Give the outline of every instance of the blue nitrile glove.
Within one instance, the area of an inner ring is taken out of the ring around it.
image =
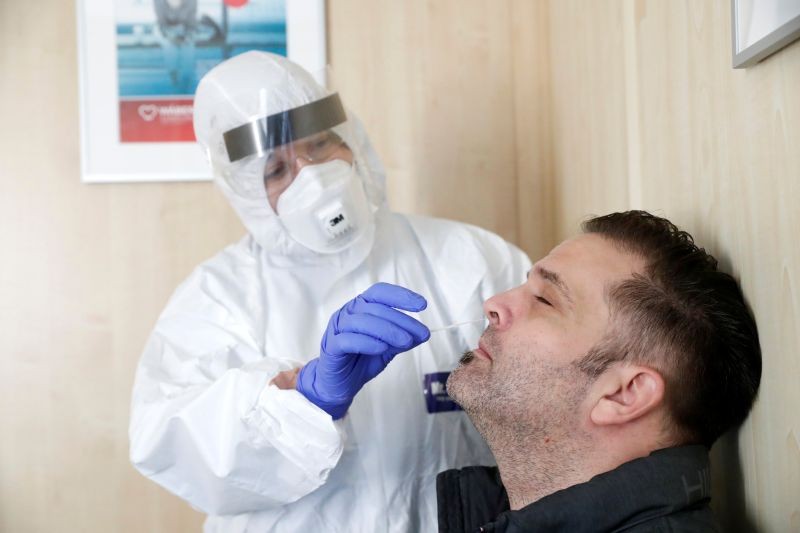
[[[426,308],[427,302],[422,296],[402,287],[385,283],[377,283],[346,304],[332,315],[322,339],[320,356],[310,361],[301,369],[297,378],[296,389],[313,403],[331,415],[334,420],[343,417],[357,392],[371,379],[381,372],[397,354],[411,349],[428,340],[430,336],[429,329],[419,321],[397,310],[420,311]]]

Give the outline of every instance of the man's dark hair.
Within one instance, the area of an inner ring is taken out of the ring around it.
[[[680,444],[701,443],[710,447],[721,434],[743,422],[750,410],[757,394],[761,373],[761,355],[756,324],[736,280],[729,274],[719,271],[716,259],[694,244],[693,237],[667,220],[643,211],[627,211],[590,219],[583,224],[584,233],[598,234],[614,243],[620,250],[644,258],[645,271],[609,288],[610,329],[607,335],[578,365],[590,375],[597,376],[615,361],[627,361],[648,365],[661,372],[666,382],[665,399]]]

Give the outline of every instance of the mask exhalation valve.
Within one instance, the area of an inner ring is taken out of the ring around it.
[[[345,206],[340,201],[335,203],[318,212],[318,218],[327,236],[332,240],[334,240],[348,233],[353,229],[349,218],[346,212]]]

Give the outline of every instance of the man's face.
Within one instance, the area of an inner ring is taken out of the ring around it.
[[[567,439],[587,423],[589,407],[584,400],[591,380],[574,365],[605,335],[609,317],[607,289],[642,269],[641,260],[620,251],[609,241],[595,234],[586,234],[564,242],[535,264],[523,285],[488,299],[484,305],[490,324],[470,358],[468,353],[450,377],[447,384],[449,393],[465,410],[481,432],[513,428],[526,433],[528,437],[557,441]]]

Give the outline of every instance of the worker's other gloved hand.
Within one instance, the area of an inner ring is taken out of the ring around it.
[[[320,356],[307,363],[301,370],[297,379],[296,389],[313,403],[331,415],[335,420],[343,417],[357,392],[371,379],[381,372],[396,355],[413,348],[429,339],[430,331],[423,323],[397,310],[417,312],[426,308],[427,302],[422,296],[402,287],[385,283],[377,283],[346,304],[332,315],[322,339]]]

